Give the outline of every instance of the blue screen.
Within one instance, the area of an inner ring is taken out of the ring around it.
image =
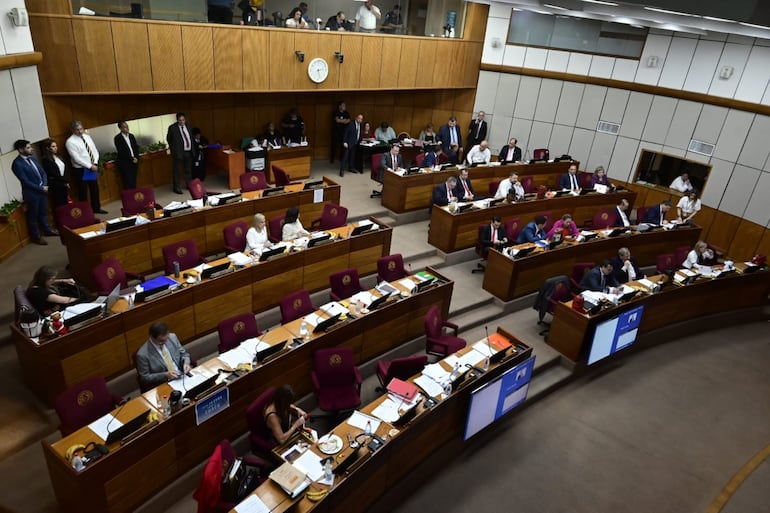
[[[635,342],[643,311],[643,306],[638,306],[624,312],[613,318],[597,324],[588,357],[588,366],[609,356],[622,349],[629,346]]]

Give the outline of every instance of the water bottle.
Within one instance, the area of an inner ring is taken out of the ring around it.
[[[457,362],[454,367],[451,373],[449,378],[450,384],[459,376],[460,372],[460,367],[459,362]]]
[[[486,372],[489,368],[490,364],[490,357],[487,355],[485,358],[483,368]]]
[[[444,386],[444,399],[446,399],[451,395],[452,391],[452,381],[448,379]]]
[[[367,420],[367,422],[365,428],[365,434],[368,438],[369,437],[372,435],[372,430],[371,421]]]
[[[307,322],[303,319],[300,326],[300,335],[306,342],[309,338],[309,334],[307,326]]]
[[[174,261],[173,264],[174,276],[175,278],[179,278],[180,276],[180,264],[178,261]]]

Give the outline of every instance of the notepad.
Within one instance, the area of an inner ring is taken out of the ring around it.
[[[271,510],[265,504],[257,495],[251,494],[247,498],[233,509],[238,513],[270,513]]]

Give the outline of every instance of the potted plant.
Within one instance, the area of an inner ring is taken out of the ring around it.
[[[14,199],[0,206],[0,222],[5,224],[13,223],[22,213],[22,204],[18,199]]]

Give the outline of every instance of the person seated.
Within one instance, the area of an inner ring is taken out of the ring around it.
[[[435,143],[437,139],[437,135],[434,130],[433,123],[427,123],[426,128],[419,133],[419,140],[424,142],[428,142]]]
[[[560,233],[564,237],[568,237],[577,238],[580,234],[580,233],[570,214],[564,214],[560,220],[557,220],[547,234],[546,238],[551,239],[555,233]]]
[[[299,114],[297,108],[291,108],[287,114],[282,120],[281,124],[283,131],[284,140],[288,143],[300,143],[304,137],[305,133],[305,124],[303,119]]]
[[[282,241],[292,241],[298,238],[309,236],[309,232],[304,229],[299,218],[299,209],[296,207],[291,207],[287,209],[284,220],[282,230]]]
[[[247,230],[245,251],[250,252],[257,255],[261,255],[264,250],[272,247],[272,244],[269,240],[266,225],[265,215],[258,213],[253,216],[253,226]]]
[[[494,216],[491,223],[482,230],[481,236],[482,256],[485,257],[488,255],[490,249],[493,248],[499,251],[508,242],[500,216]]]
[[[561,176],[558,183],[558,188],[562,190],[578,191],[581,189],[579,179],[577,175],[577,165],[573,163],[569,167],[567,173]]]
[[[615,218],[614,227],[627,227],[631,226],[631,224],[626,213],[628,211],[629,205],[628,201],[624,197],[620,202],[615,209]]]
[[[585,273],[579,285],[583,291],[590,291],[616,294],[618,290],[617,288],[618,284],[613,275],[613,266],[609,260],[603,260],[598,266]]]
[[[432,195],[432,204],[440,206],[445,206],[452,202],[457,201],[457,197],[454,192],[458,183],[454,176],[450,176],[445,183],[437,185],[434,189]]]
[[[263,413],[263,417],[266,425],[272,434],[276,442],[280,445],[286,442],[296,433],[302,430],[309,415],[304,411],[293,403],[295,397],[293,389],[288,385],[284,385],[276,389],[272,402],[266,405]]]
[[[510,138],[509,143],[502,148],[499,154],[498,159],[502,164],[521,161],[522,155],[522,151],[517,145],[517,138]]]
[[[473,200],[474,196],[474,192],[473,187],[469,178],[469,173],[467,169],[462,169],[459,176],[457,181],[457,185],[455,189],[455,196],[463,201],[469,201]]]
[[[698,197],[698,191],[694,189],[690,189],[684,196],[682,196],[677,204],[678,222],[688,222],[696,215],[701,208],[701,201]]]
[[[431,168],[439,164],[439,158],[436,152],[436,144],[427,144],[425,152],[425,156],[422,162],[422,168]]]
[[[342,11],[340,11],[335,14],[329,17],[326,23],[325,28],[331,31],[349,31],[350,29],[348,24],[346,20],[346,14]]]
[[[392,10],[386,13],[383,24],[382,25],[380,31],[384,33],[388,33],[393,34],[397,32],[400,32],[403,27],[403,21],[402,17],[400,13],[400,5],[395,5]]]
[[[713,251],[708,248],[708,244],[700,239],[691,250],[682,264],[682,267],[696,271],[698,270],[700,266],[708,266],[709,261],[713,261],[715,256]]]
[[[591,188],[595,188],[596,185],[602,185],[608,188],[612,188],[613,187],[607,176],[606,172],[603,166],[598,166],[595,170],[593,175],[592,175],[590,184]]]
[[[511,172],[508,179],[501,181],[495,194],[495,198],[507,198],[512,192],[513,200],[518,201],[525,196],[525,192],[523,186],[518,180],[518,174],[515,172]]]
[[[613,276],[616,282],[621,284],[644,278],[644,275],[631,255],[630,250],[626,247],[618,249],[618,255],[611,260],[611,262],[613,269]]]
[[[403,168],[403,158],[400,154],[400,146],[397,144],[392,144],[390,151],[382,154],[381,159],[381,169],[387,171],[396,171]]]
[[[473,146],[467,155],[467,162],[471,165],[479,165],[481,164],[488,165],[491,160],[491,152],[488,148],[488,143],[486,140],[482,140],[478,145]]]
[[[135,361],[141,389],[145,391],[172,380],[180,378],[184,374],[188,374],[191,368],[189,355],[181,345],[176,334],[170,333],[168,325],[164,322],[155,322],[149,326],[149,339],[139,349],[136,354]]]
[[[257,14],[256,10],[257,4],[255,0],[241,0],[238,5],[242,12],[242,19],[239,25],[250,26],[256,26],[258,21],[257,18]]]
[[[295,7],[290,13],[288,17],[285,22],[285,26],[288,28],[294,28],[305,29],[309,28],[309,24],[302,18],[302,11],[299,7]]]
[[[270,146],[276,147],[284,145],[284,141],[280,133],[276,130],[273,122],[269,122],[266,126],[265,133],[258,138],[262,141],[262,146],[266,148]]]
[[[374,135],[375,139],[381,142],[388,143],[392,140],[397,138],[394,130],[386,121],[382,121],[379,127],[375,130]]]
[[[671,200],[665,200],[659,204],[649,208],[645,214],[643,221],[645,223],[657,225],[661,225],[664,223],[666,214],[671,207]]]
[[[455,143],[450,145],[448,150],[444,153],[447,158],[449,163],[456,165],[460,164],[459,163],[459,152],[460,150],[458,144]]]
[[[689,179],[689,175],[685,172],[673,180],[669,187],[683,193],[693,189],[694,188]]]
[[[370,122],[366,121],[363,125],[361,129],[361,141],[370,141],[375,140],[375,136]]]
[[[532,243],[544,240],[546,239],[546,232],[543,230],[547,220],[545,216],[536,216],[533,221],[527,224],[521,231],[517,239],[518,244],[530,242]]]
[[[47,316],[54,312],[63,310],[69,305],[93,301],[96,296],[77,284],[73,278],[58,278],[56,270],[48,266],[41,266],[35,273],[26,291],[26,295],[33,307],[43,316]]]

